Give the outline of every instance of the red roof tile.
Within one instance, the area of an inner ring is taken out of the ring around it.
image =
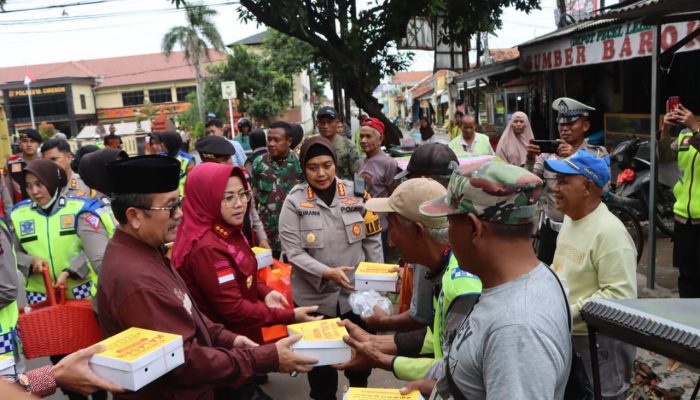
[[[409,83],[415,83],[419,82],[426,77],[432,74],[432,71],[403,71],[401,72],[397,72],[392,78],[392,83],[396,84]]]
[[[109,87],[194,79],[195,75],[193,68],[184,59],[182,51],[172,53],[168,59],[163,53],[158,53],[139,55],[75,61],[35,65],[0,68],[0,84],[24,80],[25,69],[31,72],[37,80],[57,78],[104,78],[99,87]],[[223,60],[227,55],[213,50],[210,53],[212,62]]]

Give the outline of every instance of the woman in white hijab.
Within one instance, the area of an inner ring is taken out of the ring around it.
[[[497,146],[496,155],[512,165],[523,167],[526,163],[527,151],[527,146],[534,137],[532,129],[528,118],[526,114],[518,111],[513,114],[509,123],[503,132]]]

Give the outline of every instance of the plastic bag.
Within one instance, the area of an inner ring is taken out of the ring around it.
[[[371,290],[367,291],[352,292],[349,297],[349,303],[354,313],[363,317],[370,317],[374,312],[374,306],[377,306],[388,314],[393,314],[393,305],[389,299],[381,295],[376,290]]]

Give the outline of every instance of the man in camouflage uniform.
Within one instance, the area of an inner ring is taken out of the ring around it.
[[[443,360],[443,372],[439,373],[432,399],[443,400],[457,398],[454,393],[461,393],[464,398],[562,399],[568,378],[571,358],[570,320],[566,298],[557,278],[549,268],[537,259],[531,246],[530,233],[542,185],[538,177],[522,168],[508,164],[495,157],[483,156],[469,159],[453,173],[445,197],[421,204],[420,213],[429,217],[448,217],[448,237],[460,269],[479,277],[484,287],[480,298],[458,328]],[[423,393],[431,391],[431,381],[415,381],[406,386],[407,390],[419,387]]]
[[[336,176],[342,179],[353,181],[355,173],[357,173],[359,168],[359,160],[358,149],[352,141],[341,134],[338,134],[339,123],[342,127],[342,122],[338,119],[338,115],[335,109],[331,107],[322,107],[317,113],[316,122],[320,135],[329,140],[333,145],[334,150],[337,156],[336,171]]]
[[[253,162],[252,171],[253,185],[258,213],[265,227],[266,232],[274,257],[278,258],[281,251],[281,245],[278,235],[278,228],[280,209],[287,195],[295,185],[303,180],[303,174],[298,157],[291,149],[292,139],[292,128],[287,122],[277,121],[270,125],[267,136],[267,152],[257,157]]]
[[[525,167],[530,171],[544,180],[546,200],[544,211],[544,217],[541,221],[537,254],[539,259],[546,264],[551,265],[553,261],[557,238],[563,222],[564,214],[557,209],[553,192],[556,185],[556,174],[545,169],[545,160],[558,160],[566,158],[574,154],[580,149],[584,150],[602,158],[607,152],[603,146],[589,145],[585,137],[590,128],[589,114],[596,109],[570,98],[562,97],[553,101],[552,108],[558,111],[557,121],[560,138],[558,139],[559,145],[556,153],[541,153],[539,146],[530,143],[527,148],[528,152]]]

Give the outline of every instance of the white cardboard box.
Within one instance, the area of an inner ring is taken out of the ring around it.
[[[107,346],[106,350],[93,356],[90,360],[90,367],[98,375],[131,391],[136,391],[180,365],[184,364],[184,357],[182,337],[177,335],[137,328],[130,328],[101,342]]]
[[[15,365],[15,361],[14,356],[12,352],[0,355],[0,376],[12,376],[16,375]]]
[[[343,397],[343,400],[423,400],[423,398],[419,391],[415,390],[412,392],[405,395],[400,394],[399,389],[369,388],[360,388],[350,387]]]
[[[398,272],[388,272],[393,268],[398,268],[399,266],[395,264],[388,264],[365,262],[361,262],[355,272],[355,290],[360,291],[373,290],[380,292],[397,292]]]
[[[351,359],[351,348],[342,340],[343,336],[347,336],[348,332],[344,327],[337,325],[338,318],[294,324],[287,326],[289,335],[302,334],[302,339],[293,345],[292,349],[295,353],[312,358],[318,359],[316,366],[330,365],[347,362]]]
[[[273,265],[273,259],[272,250],[259,247],[254,247],[250,250],[252,250],[256,257],[257,261],[257,269],[260,269],[269,266]]]

